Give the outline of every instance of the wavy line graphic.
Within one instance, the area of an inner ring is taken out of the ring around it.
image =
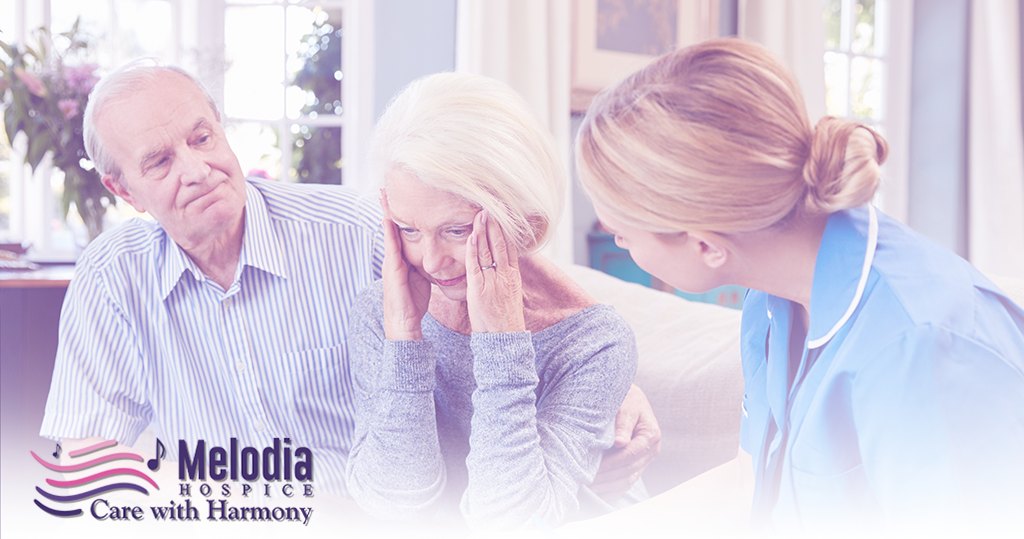
[[[59,517],[72,517],[79,516],[84,512],[80,509],[68,510],[59,510],[53,509],[45,505],[34,499],[34,503],[41,509],[46,512],[52,515]]]
[[[118,442],[115,440],[107,440],[88,446],[71,451],[67,454],[72,458],[84,455],[103,449],[115,446]]]
[[[133,460],[139,462],[143,462],[143,457],[137,454],[124,452],[105,455],[88,461],[75,464],[67,465],[54,464],[47,461],[38,456],[33,450],[29,452],[35,459],[38,462],[48,469],[57,472],[75,472],[90,468],[100,464],[116,460]]]
[[[52,486],[62,488],[67,488],[80,486],[86,484],[108,477],[116,475],[132,475],[143,479],[152,485],[155,489],[159,490],[159,486],[155,482],[155,481],[145,474],[136,470],[128,468],[115,468],[78,479],[65,481],[46,478],[47,483]]]
[[[85,492],[69,495],[58,495],[50,493],[37,486],[36,489],[39,494],[51,500],[64,503],[78,501],[95,496],[102,493],[114,490],[133,490],[148,496],[149,492],[145,488],[135,484],[123,482],[121,483],[114,483],[96,488]]]

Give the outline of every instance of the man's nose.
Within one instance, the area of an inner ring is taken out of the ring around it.
[[[180,154],[178,161],[180,178],[182,183],[187,185],[201,182],[209,175],[211,168],[204,158],[198,152],[191,149],[188,149]]]

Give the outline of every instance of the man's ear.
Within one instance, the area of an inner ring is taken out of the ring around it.
[[[712,269],[718,269],[725,265],[729,258],[729,242],[723,237],[714,233],[702,232],[690,232],[691,239],[695,242],[695,248],[699,249],[699,254],[705,265]]]
[[[127,189],[120,180],[109,174],[104,174],[101,178],[101,182],[107,190],[116,196],[122,199],[139,212],[145,212],[145,208],[138,204]]]

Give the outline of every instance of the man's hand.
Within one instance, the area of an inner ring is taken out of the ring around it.
[[[591,487],[597,493],[607,498],[616,498],[625,494],[640,477],[654,457],[660,452],[661,431],[649,402],[644,393],[634,384],[628,392],[615,420],[615,440],[613,446],[605,452],[597,475]]]

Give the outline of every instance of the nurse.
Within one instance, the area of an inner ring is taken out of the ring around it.
[[[719,39],[669,53],[595,98],[576,139],[578,171],[602,222],[642,268],[679,289],[698,293],[728,283],[751,288],[744,302],[741,336],[745,384],[741,444],[754,462],[754,519],[777,529],[811,529],[852,524],[858,527],[1022,526],[1017,514],[1024,501],[1024,311],[968,263],[871,206],[888,148],[884,139],[868,126],[827,116],[812,127],[794,79],[763,47],[736,39]]]

